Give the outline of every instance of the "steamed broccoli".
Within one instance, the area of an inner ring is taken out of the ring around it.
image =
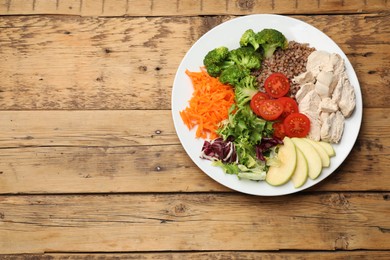
[[[288,45],[288,41],[284,35],[280,32],[274,29],[263,29],[263,30],[257,33],[257,40],[261,46],[264,52],[264,56],[267,58],[271,57],[277,48],[279,47],[283,49],[286,49]]]
[[[258,84],[256,77],[251,75],[249,75],[240,80],[240,81],[236,87],[235,88],[235,96],[236,104],[240,107],[244,105],[250,101],[254,95],[258,92],[258,88],[257,84]]]
[[[240,81],[242,79],[248,75],[250,74],[250,70],[246,68],[236,64],[229,66],[221,72],[219,79],[223,84],[229,84],[233,86],[236,86]]]
[[[241,37],[240,42],[240,46],[242,47],[249,46],[251,45],[256,51],[260,46],[260,45],[257,39],[257,34],[251,29],[247,29]]]
[[[228,59],[230,51],[227,47],[221,46],[223,47],[218,47],[208,52],[206,56],[204,58],[203,62],[209,75],[215,77],[219,76],[224,69],[229,66],[233,64],[234,63],[228,60]]]
[[[251,47],[241,47],[231,51],[229,55],[229,60],[233,61],[236,64],[244,67],[251,70],[254,69],[259,69],[261,65],[262,59],[262,55]]]

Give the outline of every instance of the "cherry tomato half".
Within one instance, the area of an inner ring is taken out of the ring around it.
[[[283,96],[287,94],[290,89],[290,84],[288,79],[284,74],[280,73],[273,73],[265,80],[264,87],[266,91],[270,96],[274,98],[278,98]]]
[[[299,111],[297,102],[292,98],[288,97],[282,97],[278,99],[283,105],[284,109],[283,114],[282,112],[281,118],[285,118],[290,114],[294,113],[298,113]]]
[[[257,92],[252,98],[250,102],[250,106],[253,112],[258,115],[258,111],[260,103],[265,100],[270,99],[270,96],[269,98],[268,94],[261,92]]]
[[[301,113],[292,113],[285,118],[283,122],[286,135],[289,137],[306,137],[310,130],[310,122],[309,118],[305,115]]]
[[[265,100],[259,104],[258,115],[264,119],[270,121],[275,120],[282,114],[283,110],[283,106],[278,100],[268,99],[269,100]]]
[[[279,139],[283,139],[286,136],[284,127],[284,123],[280,121],[273,123],[273,130],[274,128],[273,136],[279,138]]]

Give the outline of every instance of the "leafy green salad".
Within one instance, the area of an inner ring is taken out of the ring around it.
[[[282,143],[281,139],[273,136],[273,122],[259,117],[254,113],[250,106],[250,102],[253,96],[259,91],[257,78],[252,73],[260,69],[263,59],[271,57],[277,48],[285,49],[289,45],[286,37],[280,32],[274,29],[265,29],[256,33],[252,29],[248,29],[242,36],[239,43],[241,47],[231,50],[224,46],[218,47],[208,52],[203,61],[208,74],[213,77],[217,77],[222,83],[231,85],[234,89],[235,97],[235,103],[229,110],[229,115],[227,119],[222,121],[217,131],[219,138],[209,141],[205,141],[201,153],[201,158],[212,160],[214,165],[222,167],[225,172],[231,174],[236,174],[240,178],[244,178],[254,180],[264,180],[268,169],[270,165],[279,163],[276,158],[278,144]]]

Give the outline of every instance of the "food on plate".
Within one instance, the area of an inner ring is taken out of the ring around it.
[[[273,73],[265,80],[264,87],[266,91],[271,97],[275,98],[279,98],[284,96],[289,92],[290,88],[290,84],[288,79],[284,74],[280,73]]]
[[[236,174],[238,178],[259,181],[264,180],[271,185],[278,186],[291,181],[295,188],[302,187],[308,179],[315,179],[319,177],[323,168],[330,166],[330,158],[336,155],[331,143],[338,143],[343,131],[345,118],[351,115],[355,106],[354,92],[346,74],[343,59],[338,55],[316,50],[307,44],[288,41],[282,33],[274,29],[264,29],[257,33],[250,28],[241,36],[238,48],[230,50],[223,46],[210,50],[203,59],[204,68],[199,73],[186,71],[195,86],[194,94],[190,101],[190,106],[179,113],[189,129],[197,125],[196,137],[205,139],[201,152],[199,157],[212,161],[213,165],[221,167],[227,174]]]
[[[283,140],[283,145],[279,147],[278,158],[278,164],[272,165],[266,174],[266,182],[273,186],[279,186],[291,181],[296,189],[305,184],[308,178],[315,179],[320,175],[323,167],[329,167],[330,157],[331,157],[320,144],[321,143],[307,138],[293,138],[285,137]]]
[[[209,138],[213,139],[218,137],[216,131],[220,122],[228,117],[228,110],[234,103],[234,92],[231,86],[222,84],[218,79],[211,76],[203,70],[199,72],[194,72],[186,71],[186,73],[191,79],[194,90],[192,97],[189,101],[189,106],[179,113],[183,121],[189,129],[191,129],[198,125],[196,133],[196,138]]]
[[[297,155],[296,162],[296,167],[292,176],[291,175],[291,180],[295,188],[298,188],[305,184],[308,178],[308,164],[306,158],[303,154],[299,149],[296,149],[296,157]]]
[[[278,72],[283,74],[289,78],[290,82],[290,92],[287,96],[294,96],[300,86],[300,85],[293,82],[292,79],[297,76],[306,71],[306,65],[308,56],[316,49],[308,45],[310,44],[303,43],[299,43],[295,41],[289,41],[287,49],[277,49],[272,57],[267,59],[264,59],[260,68],[254,74],[256,75],[259,82],[259,88],[261,91],[265,91],[263,87],[266,79],[273,73]]]
[[[296,92],[296,98],[299,104],[299,110],[308,116],[312,125],[309,135],[310,138],[317,141],[321,140],[332,143],[338,143],[342,136],[344,129],[345,119],[350,117],[356,106],[356,98],[353,87],[350,82],[347,75],[344,62],[340,55],[323,51],[314,51],[309,55],[306,67],[306,71],[293,78],[293,82],[300,85],[300,89]]]
[[[320,141],[321,142],[317,142],[327,153],[330,157],[336,156],[335,155],[335,151],[332,145],[331,144],[326,142]]]
[[[281,118],[285,118],[290,114],[294,113],[298,113],[299,111],[298,105],[296,101],[293,98],[289,97],[282,97],[278,99],[282,104],[284,108],[282,115],[281,113]]]
[[[260,47],[261,47],[265,58],[270,58],[278,48],[286,49],[288,45],[288,41],[284,35],[280,31],[270,28],[266,28],[255,34],[252,29],[247,30],[242,36],[240,40],[240,46],[247,46],[251,45],[255,51]]]
[[[315,179],[321,174],[322,168],[323,167],[321,158],[318,153],[315,149],[310,143],[306,141],[301,138],[292,138],[292,140],[296,147],[302,152],[306,159],[308,164],[308,175],[311,179]]]
[[[292,113],[285,118],[283,122],[284,130],[286,135],[290,137],[306,137],[310,130],[310,121],[308,117],[301,113]]]
[[[259,116],[266,120],[271,121],[278,119],[280,117],[284,110],[282,103],[275,99],[268,99],[261,102],[254,112]]]
[[[258,110],[261,103],[265,100],[271,99],[270,98],[268,95],[268,94],[261,92],[256,89],[255,88],[256,94],[253,95],[250,101],[250,106],[252,110],[253,110],[256,114]]]
[[[318,153],[321,159],[322,165],[324,167],[329,167],[330,165],[330,159],[328,154],[322,146],[316,142],[311,139],[307,138],[304,139],[304,140],[310,143],[315,149]]]
[[[278,186],[284,184],[290,180],[293,175],[296,168],[297,157],[295,145],[289,137],[285,137],[283,140],[283,145],[279,149],[278,154],[278,158],[279,162],[277,166],[270,166],[268,171],[266,175],[266,182],[274,186]]]

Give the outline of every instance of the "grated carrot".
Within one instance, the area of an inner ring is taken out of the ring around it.
[[[217,137],[216,131],[220,122],[228,117],[228,110],[234,102],[234,91],[231,86],[222,84],[217,78],[212,77],[203,69],[199,72],[191,72],[186,69],[186,73],[190,78],[193,84],[194,92],[189,102],[189,106],[179,113],[185,125],[190,129],[196,126],[198,126],[196,133],[196,138],[208,138],[213,139]]]

